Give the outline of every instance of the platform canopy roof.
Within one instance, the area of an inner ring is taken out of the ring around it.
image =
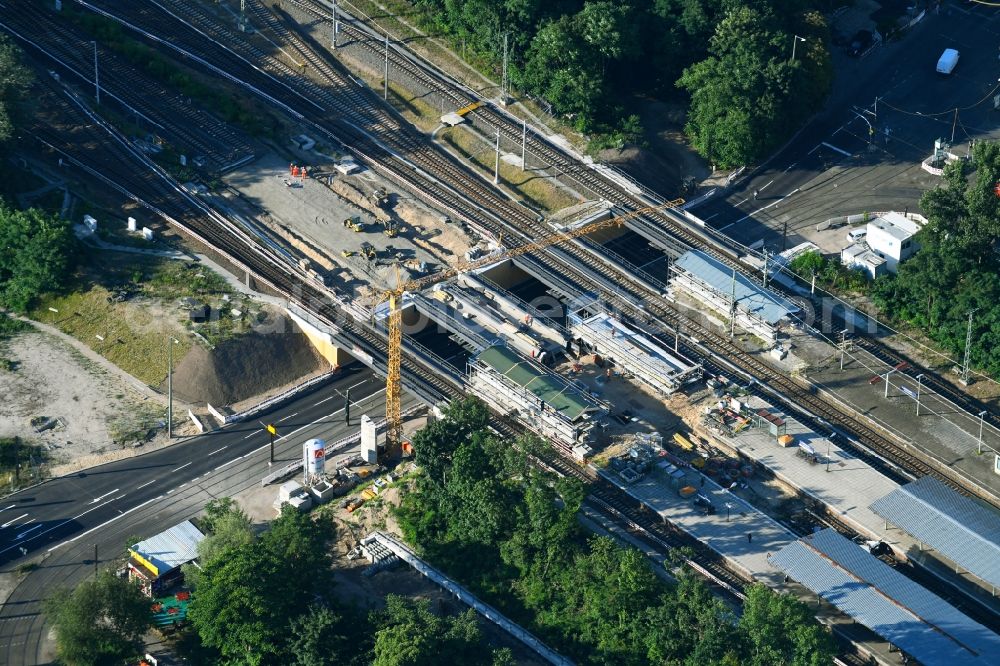
[[[496,345],[487,348],[478,355],[477,359],[522,388],[532,393],[550,407],[566,416],[571,422],[583,416],[587,411],[593,411],[597,409],[595,402],[569,384],[554,377],[538,364],[529,361],[510,348],[500,345]]]
[[[1000,589],[1000,512],[974,499],[963,496],[934,477],[927,476],[896,489],[870,505],[871,510],[890,523],[904,530],[925,545],[929,546],[976,576]]]
[[[832,529],[826,529],[785,546],[770,558],[772,564],[834,605],[848,615],[922,663],[954,666],[992,664],[1000,650],[1000,636],[974,621],[942,599],[897,571]]]
[[[775,293],[760,286],[737,270],[735,284],[735,297],[739,307],[772,325],[799,309],[794,304]],[[690,250],[679,257],[674,263],[675,268],[689,274],[723,296],[730,297],[734,292],[733,269],[700,250]]]

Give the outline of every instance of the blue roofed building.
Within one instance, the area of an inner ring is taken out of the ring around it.
[[[779,324],[800,309],[796,305],[774,292],[764,287],[701,250],[690,250],[678,258],[672,265],[671,289],[690,295],[729,321],[735,305],[735,327],[747,331],[771,344],[777,341]]]

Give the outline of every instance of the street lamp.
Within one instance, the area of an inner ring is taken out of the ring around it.
[[[920,412],[920,399],[922,384],[922,378],[925,376],[922,373],[917,375],[916,379],[917,381],[916,404],[916,415],[919,416]]]
[[[725,505],[727,512],[726,522],[730,522],[730,511],[732,507],[732,504],[726,501]]]
[[[173,346],[180,343],[178,340],[172,337],[168,337],[168,375],[167,379],[168,385],[168,409],[167,420],[168,440],[173,438],[172,430],[173,413],[172,400],[172,376],[173,354]]]
[[[806,39],[797,35],[794,35],[793,40],[793,47],[791,60],[794,61],[795,59],[796,49],[797,43],[800,41],[805,43]]]
[[[982,451],[983,431],[984,417],[987,412],[986,410],[982,410],[978,415],[980,419],[980,423],[978,441],[978,448],[977,453],[981,455]]]
[[[890,385],[889,378],[892,373],[898,370],[894,368],[888,371],[885,376],[885,386],[884,399],[885,397],[887,400],[889,387]]]

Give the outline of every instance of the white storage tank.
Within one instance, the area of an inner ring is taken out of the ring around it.
[[[303,446],[303,453],[304,457],[303,462],[304,471],[307,477],[312,476],[318,476],[323,473],[325,464],[325,441],[320,439],[310,439],[305,442]]]

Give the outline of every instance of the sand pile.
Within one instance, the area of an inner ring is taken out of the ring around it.
[[[213,351],[196,344],[175,368],[173,383],[175,395],[188,402],[197,403],[208,403],[218,407],[232,404],[263,393],[321,369],[329,368],[328,362],[316,352],[307,339],[294,324],[286,320],[285,325],[273,327],[280,333],[252,332],[219,345]]]

